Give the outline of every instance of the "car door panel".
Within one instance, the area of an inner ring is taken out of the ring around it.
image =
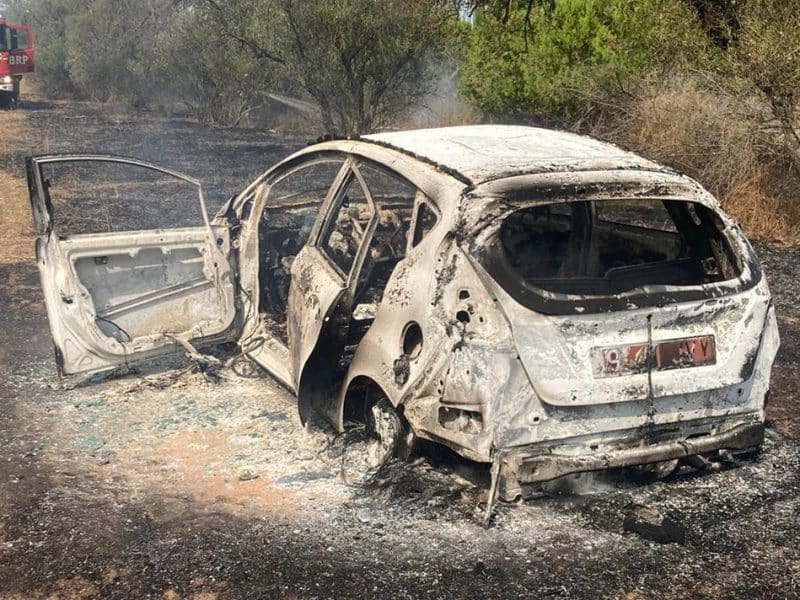
[[[182,342],[203,343],[230,338],[236,314],[234,299],[235,277],[228,260],[229,234],[226,226],[210,227],[204,213],[206,224],[198,227],[61,236],[52,227],[53,207],[36,158],[28,164],[29,184],[37,229],[37,260],[61,375],[91,373],[171,352],[180,348]],[[68,161],[70,157],[47,157],[43,161]],[[159,168],[145,163],[144,168]],[[101,162],[103,156],[91,158]],[[126,160],[108,157],[114,161]]]
[[[368,240],[375,225],[375,207],[366,185],[354,161],[349,159],[345,171],[338,179],[322,210],[310,244],[306,245],[293,262],[288,308],[289,320],[289,338],[298,390],[306,367],[312,354],[319,346],[324,331],[334,332],[335,336],[328,336],[328,341],[338,338],[344,339],[349,321],[349,310],[358,273],[363,262]],[[359,213],[359,205],[368,215],[354,214],[345,220],[349,226],[360,217],[367,216],[367,222],[363,226],[363,230],[353,237],[354,245],[339,240],[349,254],[345,273],[323,246],[331,238],[333,230],[337,228],[337,219],[340,209],[347,207],[345,212],[353,211]],[[347,199],[355,193],[352,203]],[[336,322],[340,315],[344,323]],[[335,355],[330,360],[339,360]]]
[[[326,324],[347,291],[347,280],[337,271],[333,267],[316,246],[306,246],[296,257],[292,267],[292,282],[290,288],[288,330],[294,370],[298,384],[303,370],[316,346]]]

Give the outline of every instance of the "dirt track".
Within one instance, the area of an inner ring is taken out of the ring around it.
[[[189,597],[199,598],[258,597],[488,597],[653,598],[800,597],[800,514],[800,445],[793,439],[800,431],[797,400],[800,309],[794,290],[800,268],[800,252],[760,248],[780,312],[783,343],[770,403],[770,418],[776,428],[758,459],[716,474],[682,473],[648,486],[616,482],[597,495],[547,498],[500,507],[492,530],[480,527],[485,488],[450,472],[454,464],[442,459],[391,469],[373,489],[352,488],[340,479],[338,449],[325,431],[304,431],[297,421],[293,398],[268,378],[245,379],[223,369],[221,382],[211,383],[179,361],[141,375],[72,390],[63,390],[55,379],[49,336],[31,252],[21,157],[30,152],[87,151],[134,155],[191,173],[210,183],[209,195],[217,205],[272,162],[304,144],[307,136],[204,128],[180,119],[164,119],[145,113],[106,113],[91,105],[38,103],[12,115],[19,138],[1,145],[0,182],[16,182],[0,191],[4,204],[0,305],[0,438],[5,455],[0,464],[0,598]],[[638,503],[669,513],[686,531],[686,543],[660,545],[622,531],[623,518]],[[484,482],[485,472],[476,472],[472,479]]]

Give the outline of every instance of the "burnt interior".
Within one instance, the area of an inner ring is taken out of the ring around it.
[[[346,294],[331,319],[337,324],[333,329],[344,348],[339,356],[342,369],[348,365],[359,343],[372,324],[384,290],[395,267],[405,256],[410,234],[417,190],[407,182],[381,169],[362,162],[358,167],[361,179],[351,172],[344,180],[318,242],[320,251],[346,280],[351,275],[357,279],[352,295]],[[320,202],[291,203],[284,200],[273,207],[269,205],[262,214],[259,228],[260,258],[260,311],[264,324],[272,334],[287,344],[287,305],[291,279],[291,266],[294,258],[306,243],[319,211]],[[366,243],[363,263],[358,267],[356,257]],[[434,214],[429,210],[424,215],[424,225],[428,229],[432,226],[429,214]],[[369,188],[370,203],[364,184]]]
[[[260,311],[264,325],[270,333],[285,343],[287,342],[286,309],[291,278],[290,271],[293,260],[305,243],[316,218],[319,208],[317,202],[306,202],[295,205],[267,207],[262,214],[259,226],[259,271],[260,293],[259,297]]]
[[[742,274],[743,264],[723,232],[723,223],[714,211],[701,204],[683,201],[603,200],[566,202],[520,208],[506,216],[488,248],[478,251],[501,284],[517,295],[528,296],[537,290],[561,294],[588,296],[608,296],[625,294],[649,286],[699,286],[731,280]]]

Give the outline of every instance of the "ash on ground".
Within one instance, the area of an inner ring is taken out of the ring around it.
[[[768,414],[772,430],[761,454],[715,474],[682,470],[655,484],[584,476],[571,483],[584,495],[543,495],[513,504],[498,504],[490,529],[482,528],[489,472],[428,448],[410,464],[390,462],[366,486],[343,480],[334,433],[300,425],[294,398],[271,379],[243,369],[221,368],[211,375],[183,360],[167,361],[150,370],[69,389],[56,379],[50,339],[33,260],[0,255],[0,445],[0,598],[217,598],[476,597],[663,598],[798,597],[800,567],[798,407],[800,306],[794,287],[800,273],[799,252],[761,246],[760,250],[776,299],[783,343],[776,365]],[[7,181],[19,182],[8,209],[20,215],[19,233],[31,229],[25,202],[22,156],[56,151],[111,152],[138,156],[210,179],[210,196],[222,201],[258,173],[316,136],[202,127],[183,119],[159,117],[148,113],[108,113],[91,104],[39,102],[22,113],[26,136],[6,145],[0,166]],[[681,534],[657,540],[641,532],[655,523],[669,523]],[[646,522],[637,531],[634,517]]]

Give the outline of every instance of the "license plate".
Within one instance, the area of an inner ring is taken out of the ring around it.
[[[662,371],[711,365],[716,363],[715,339],[711,335],[654,342],[652,354],[648,352],[648,344],[644,343],[598,348],[593,350],[593,370],[596,378],[646,373],[651,363],[654,371]]]

